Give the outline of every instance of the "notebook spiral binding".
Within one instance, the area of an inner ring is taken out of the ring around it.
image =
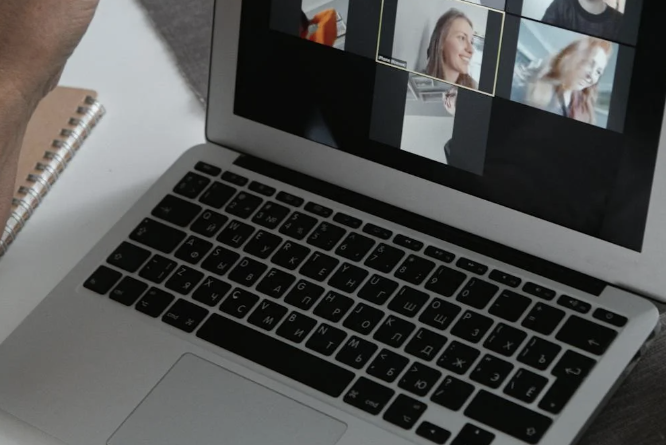
[[[27,179],[33,186],[29,187],[20,187],[19,192],[22,197],[13,199],[14,209],[11,214],[0,240],[0,258],[4,255],[11,244],[30,218],[45,196],[72,159],[92,130],[106,112],[105,107],[93,97],[88,96],[85,101],[85,105],[77,108],[75,117],[70,118],[68,124],[70,128],[63,128],[58,138],[53,140],[51,147],[46,147],[43,161],[36,164],[35,169],[42,173],[38,175],[30,174]]]

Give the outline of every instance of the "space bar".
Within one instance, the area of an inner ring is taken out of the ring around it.
[[[355,377],[354,373],[266,335],[214,313],[201,327],[196,335],[200,338],[231,352],[333,397],[338,397]]]

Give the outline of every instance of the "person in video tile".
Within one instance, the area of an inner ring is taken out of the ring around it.
[[[520,70],[521,88],[515,91],[515,99],[525,104],[586,123],[596,125],[596,116],[595,112],[598,95],[598,82],[603,75],[613,51],[613,47],[610,42],[596,38],[586,36],[571,43],[547,61],[543,62],[538,62],[527,67],[516,67]]]
[[[478,82],[470,76],[470,63],[475,51],[473,46],[474,30],[472,21],[462,12],[456,9],[451,9],[439,18],[431,37],[427,53],[428,62],[424,74],[458,85],[478,90]]]
[[[328,9],[314,15],[310,20],[304,12],[301,13],[300,37],[317,43],[332,47],[335,43],[338,36],[337,21],[337,14],[335,9]]]
[[[574,30],[581,33],[600,37],[613,40],[618,38],[622,25],[623,15],[620,11],[612,7],[604,0],[554,0],[548,7],[542,20],[543,22],[557,26]]]

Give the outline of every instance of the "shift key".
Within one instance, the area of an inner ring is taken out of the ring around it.
[[[529,444],[537,444],[543,437],[552,424],[552,419],[530,410],[515,403],[497,396],[482,389],[473,400],[465,411],[465,415],[479,422],[503,432]]]

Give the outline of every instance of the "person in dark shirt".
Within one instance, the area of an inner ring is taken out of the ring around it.
[[[585,34],[612,40],[618,40],[622,25],[623,14],[617,10],[611,7],[603,0],[554,0],[547,9],[542,21],[546,23],[576,31]]]

